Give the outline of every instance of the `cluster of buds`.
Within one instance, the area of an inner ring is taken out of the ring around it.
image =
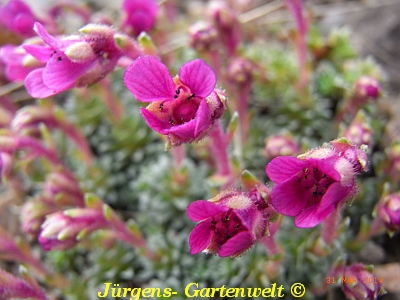
[[[367,170],[367,154],[358,147],[352,144],[345,138],[332,141],[330,145],[314,149],[296,157],[288,156],[275,157],[266,167],[266,172],[268,176],[275,184],[272,190],[271,197],[271,202],[274,208],[280,213],[289,216],[295,217],[295,226],[300,227],[313,227],[322,222],[330,213],[339,208],[341,204],[355,196],[357,189],[355,180],[355,176],[359,173]]]
[[[183,65],[176,77],[171,78],[167,67],[154,57],[150,56],[142,56],[135,60],[133,64],[127,69],[124,75],[124,83],[138,101],[151,103],[145,108],[141,108],[141,113],[149,127],[158,132],[167,136],[168,142],[167,147],[176,146],[185,143],[199,141],[209,133],[215,120],[221,117],[226,105],[226,98],[223,91],[215,89],[216,77],[212,69],[203,61],[199,59],[191,61]]]
[[[300,150],[292,135],[288,131],[282,134],[272,135],[265,139],[265,143],[264,154],[270,160],[276,157],[281,156],[295,156],[299,154]]]

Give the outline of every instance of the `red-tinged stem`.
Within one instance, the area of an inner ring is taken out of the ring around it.
[[[242,89],[237,92],[238,97],[237,98],[237,108],[239,115],[239,123],[241,139],[242,143],[244,143],[247,139],[249,128],[248,106],[249,102],[251,88],[251,84],[249,83],[242,87]]]
[[[230,176],[231,170],[229,161],[228,152],[228,148],[227,150],[228,145],[226,141],[226,137],[222,129],[221,122],[217,119],[210,133],[211,143],[211,148],[215,161],[217,165],[218,175]]]
[[[178,169],[182,162],[185,157],[185,149],[183,145],[178,145],[180,146],[172,147],[171,150],[170,149],[174,162],[174,166]]]
[[[326,245],[331,245],[332,242],[336,239],[338,234],[337,231],[339,223],[339,210],[335,210],[326,217],[322,224],[322,230],[321,235],[323,240]]]
[[[111,85],[109,79],[105,78],[99,82],[99,86],[101,87],[103,94],[103,99],[106,105],[109,109],[111,113],[111,118],[113,122],[118,123],[121,119],[123,114],[123,110],[121,105],[117,99],[116,99],[112,93]]]

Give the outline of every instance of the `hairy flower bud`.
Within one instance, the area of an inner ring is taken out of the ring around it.
[[[294,156],[299,154],[300,150],[293,138],[293,136],[289,133],[283,133],[285,134],[272,135],[265,139],[265,143],[264,154],[268,159],[272,159],[279,156]]]
[[[361,76],[356,82],[354,88],[354,94],[357,99],[364,101],[366,101],[370,99],[372,100],[376,100],[379,96],[381,92],[381,90],[379,82],[375,78],[368,76]]]
[[[379,201],[376,208],[377,215],[384,224],[386,228],[390,231],[394,232],[400,230],[400,192],[384,195]]]
[[[46,220],[42,225],[42,230],[39,236],[39,241],[44,250],[65,250],[74,247],[80,240],[99,228],[106,226],[107,222],[102,211],[94,209],[84,208],[78,208],[74,209],[71,209],[61,212],[54,213],[48,216]]]
[[[363,110],[359,110],[355,118],[349,126],[344,130],[343,129],[341,135],[345,137],[350,141],[355,144],[360,146],[364,144],[368,146],[368,148],[372,148],[372,142],[373,134],[372,129]]]
[[[382,287],[381,279],[377,278],[373,273],[373,266],[367,266],[360,263],[358,263],[348,266],[342,267],[342,290],[348,299],[354,300],[367,299],[377,299],[379,295],[385,293]]]
[[[205,52],[213,50],[217,48],[218,36],[218,32],[212,24],[202,21],[192,24],[189,28],[189,43],[195,50],[200,52],[205,51]]]

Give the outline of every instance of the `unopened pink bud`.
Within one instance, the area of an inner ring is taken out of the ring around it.
[[[382,280],[373,275],[373,266],[367,266],[360,263],[357,263],[352,265],[344,267],[342,275],[342,290],[348,299],[356,300],[363,299],[377,299],[379,295],[385,293],[383,289],[381,284]]]
[[[379,82],[375,78],[368,76],[362,76],[356,81],[354,89],[354,93],[357,98],[368,100],[368,99],[375,100],[380,96],[381,90]]]
[[[217,119],[221,117],[226,109],[228,100],[226,96],[224,91],[218,89],[214,89],[214,90],[206,99],[208,105],[210,109],[213,113],[211,114],[212,119]]]
[[[22,208],[20,217],[22,225],[22,230],[26,233],[35,236],[39,233],[41,225],[44,221],[46,216],[57,211],[58,209],[56,205],[51,203],[50,199],[45,200],[42,196],[37,199],[31,200],[25,203]]]
[[[376,211],[378,216],[388,230],[393,232],[400,231],[400,192],[387,195],[380,199],[377,205]]]
[[[9,273],[1,269],[0,270],[0,299],[25,299],[46,300],[47,298],[36,282],[32,280],[26,281],[15,277]]]
[[[7,180],[10,176],[12,172],[13,164],[13,160],[11,154],[10,154],[6,152],[1,152],[0,150],[0,183],[5,180]]]
[[[253,78],[254,66],[254,65],[250,60],[240,57],[233,59],[229,62],[227,73],[227,77],[230,82],[236,86],[240,87],[247,84],[251,84]]]
[[[265,139],[265,143],[264,154],[268,159],[272,159],[279,156],[295,156],[299,154],[300,150],[295,141],[292,135],[288,133],[284,133],[286,134],[272,135]]]
[[[58,205],[69,206],[84,206],[84,196],[81,190],[77,181],[72,175],[65,172],[55,172],[48,175],[46,181],[44,190],[49,196],[55,198],[53,199]]]
[[[364,112],[361,109],[357,114],[355,118],[346,130],[341,134],[353,143],[359,146],[363,145],[363,144],[368,146],[368,148],[371,148],[373,135],[372,129],[370,125]]]
[[[77,209],[72,209],[61,212],[57,212],[48,216],[46,220],[42,225],[42,230],[39,236],[39,241],[44,250],[65,250],[74,247],[80,240],[88,235],[95,230],[105,227],[107,223],[102,211],[86,208],[79,208]]]
[[[201,21],[194,24],[189,27],[189,43],[195,50],[200,52],[203,51],[209,51],[213,50],[217,48],[218,36],[218,32],[215,27],[211,24],[203,21]]]

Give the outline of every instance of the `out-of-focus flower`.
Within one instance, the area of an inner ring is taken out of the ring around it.
[[[395,232],[400,230],[400,192],[384,195],[379,201],[377,205],[376,210],[377,215],[382,222],[389,231]]]
[[[363,110],[359,110],[356,116],[349,126],[344,130],[343,129],[341,135],[345,137],[352,142],[357,145],[367,145],[371,149],[373,134],[372,129]]]
[[[47,48],[30,45],[24,45],[25,50],[40,61],[47,59],[46,67],[33,70],[25,79],[25,85],[29,94],[34,97],[43,98],[51,96],[74,87],[85,87],[101,80],[110,72],[114,69],[120,57],[124,54],[123,49],[127,47],[126,43],[129,39],[128,38],[122,39],[122,34],[117,34],[114,29],[108,26],[99,24],[89,24],[79,30],[85,35],[71,36],[60,38],[54,37],[48,33],[40,23],[35,23],[34,29],[47,45],[51,47],[52,51],[50,56]],[[119,43],[115,40],[117,35]]]
[[[385,170],[390,178],[394,181],[398,180],[400,177],[400,141],[393,141],[385,150],[386,155],[388,160],[385,167]]]
[[[355,179],[356,174],[366,169],[366,157],[361,154],[361,150],[342,139],[331,142],[331,147],[326,146],[311,150],[304,154],[294,157],[289,156],[274,158],[266,167],[266,172],[269,177],[275,184],[272,190],[271,197],[271,202],[274,208],[282,214],[295,217],[295,226],[300,227],[312,227],[318,224],[341,204],[356,195],[357,189]]]
[[[124,0],[123,5],[123,9],[125,16],[122,26],[127,33],[136,37],[143,31],[147,31],[153,28],[155,23],[158,11],[158,6],[156,1],[152,0],[148,0],[144,1],[140,0]]]
[[[48,216],[46,220],[42,225],[42,230],[38,239],[44,250],[48,251],[51,250],[65,250],[73,247],[82,239],[95,230],[99,229],[107,225],[107,221],[104,216],[102,211],[100,210],[88,208],[75,208],[59,212],[54,213]]]
[[[27,299],[46,300],[47,298],[44,293],[40,288],[38,284],[31,278],[25,276],[27,280],[23,280],[15,277],[9,273],[1,269],[0,270],[0,299]]]
[[[24,203],[21,211],[20,218],[22,230],[26,233],[35,236],[40,232],[40,228],[45,219],[47,215],[54,213],[60,209],[57,206],[54,202],[42,195],[36,199],[33,199]]]
[[[5,75],[9,81],[23,81],[28,74],[32,71],[43,66],[47,61],[40,61],[31,55],[26,52],[22,46],[6,45],[0,48],[0,58],[5,66]],[[52,50],[48,46],[48,53],[50,57]],[[31,41],[25,41],[25,44],[29,44]],[[45,48],[42,49],[45,50]]]
[[[0,151],[0,183],[9,178],[11,174],[13,166],[13,160],[11,154],[6,152]]]
[[[272,159],[279,156],[294,156],[299,154],[300,150],[293,138],[293,136],[289,133],[282,134],[272,135],[265,139],[265,143],[264,154],[268,159]]]
[[[214,50],[218,48],[218,32],[215,27],[211,24],[203,21],[200,21],[195,23],[189,27],[189,45],[197,51],[201,52],[205,52]]]
[[[188,142],[198,141],[208,133],[215,119],[221,116],[225,98],[222,91],[213,91],[217,80],[213,71],[206,63],[199,59],[188,62],[182,66],[177,76],[172,79],[166,66],[152,56],[144,56],[139,58],[126,70],[123,81],[139,102],[151,102],[147,107],[140,110],[147,124],[155,131],[167,136],[170,145],[175,146]]]
[[[380,96],[381,90],[380,85],[378,80],[370,76],[364,76],[360,77],[356,82],[354,88],[354,97],[356,97],[357,101],[360,102],[365,102],[369,100],[375,100]]]
[[[224,257],[230,256],[234,257],[239,255],[251,247],[256,242],[265,235],[268,223],[268,214],[265,212],[268,205],[257,190],[251,192],[229,191],[224,191],[209,201],[203,200],[199,200],[192,203],[188,206],[187,211],[188,216],[193,222],[201,222],[196,225],[189,237],[190,253],[195,254],[202,251],[208,253],[218,253],[219,256]]]
[[[348,299],[354,300],[371,299],[377,299],[381,295],[385,293],[384,289],[382,288],[381,279],[374,276],[373,271],[373,266],[367,266],[360,263],[356,263],[349,266],[340,266],[338,270],[336,270],[338,276],[342,277],[342,290]]]
[[[28,5],[23,2],[19,0],[10,0],[6,5],[2,6],[0,4],[0,24],[9,30],[19,34],[24,37],[29,37],[34,35],[33,25],[38,19],[33,13]]]
[[[240,89],[244,86],[252,83],[253,78],[253,74],[255,67],[253,63],[249,60],[245,58],[241,57],[237,57],[231,60],[230,60],[227,71],[227,77],[230,82],[236,87]]]
[[[220,38],[222,43],[225,47],[228,57],[233,56],[241,40],[241,36],[240,25],[236,14],[234,10],[229,7],[226,2],[220,1],[211,1],[209,4],[209,13],[219,34],[218,35]]]

